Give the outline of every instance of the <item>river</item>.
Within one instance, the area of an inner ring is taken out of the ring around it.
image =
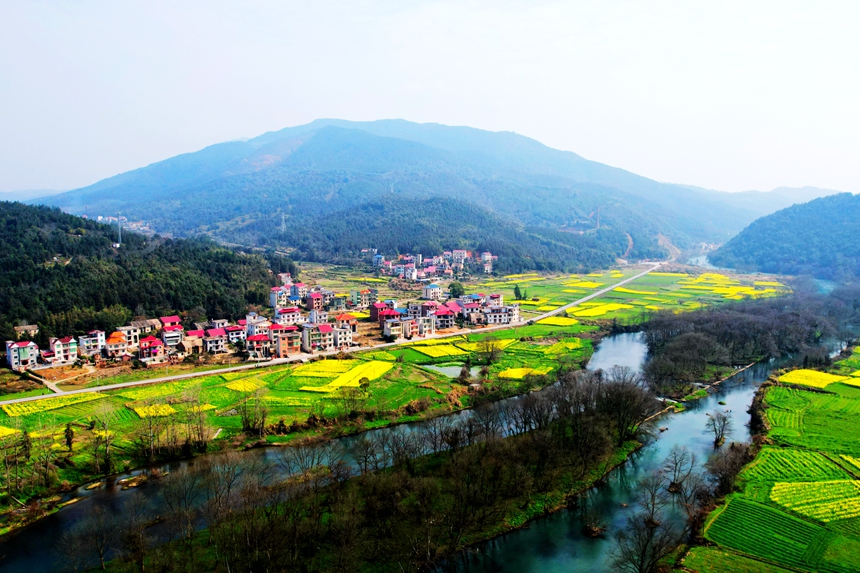
[[[612,533],[624,527],[626,519],[635,509],[636,482],[657,470],[675,445],[686,446],[702,464],[713,451],[712,437],[704,433],[706,414],[718,408],[729,410],[735,429],[730,440],[743,441],[750,439],[747,411],[757,388],[768,376],[775,365],[758,364],[721,383],[714,394],[687,405],[685,412],[662,417],[658,425],[666,430],[631,457],[627,463],[614,470],[603,485],[590,491],[581,504],[599,512],[607,527],[607,535],[596,539],[582,535],[583,522],[577,509],[564,510],[533,521],[527,528],[514,531],[495,539],[475,546],[462,555],[457,571],[461,573],[601,573],[611,571]],[[639,368],[645,359],[644,345],[639,334],[624,334],[605,339],[598,347],[588,367],[606,368],[615,364]],[[638,365],[631,362],[633,357],[639,357]],[[676,513],[674,519],[682,519]]]
[[[717,401],[724,400],[734,419],[735,431],[732,440],[746,440],[749,436],[746,426],[749,417],[746,412],[757,385],[767,377],[771,366],[758,365],[723,383],[717,393],[688,406],[687,411],[661,419],[660,425],[669,429],[633,456],[629,462],[613,472],[604,486],[591,492],[588,500],[600,510],[611,532],[620,528],[631,509],[620,506],[632,503],[636,480],[657,468],[674,445],[686,445],[703,461],[712,450],[711,439],[704,433],[705,413],[718,407]],[[533,522],[530,526],[478,546],[469,551],[460,571],[465,572],[607,572],[607,553],[612,543],[607,539],[589,539],[580,534],[581,524],[574,511],[562,511]],[[130,500],[138,493],[148,499],[156,516],[163,508],[159,482],[153,481],[138,488],[124,490],[112,480],[112,484],[93,490],[80,489],[68,495],[82,500],[21,530],[0,539],[0,571],[12,573],[47,573],[60,569],[54,549],[58,540],[95,506],[101,506],[121,516]],[[605,338],[598,346],[589,364],[590,369],[607,369],[615,365],[640,369],[646,357],[646,348],[639,333],[625,333]],[[243,452],[247,458],[275,463],[279,448],[264,448]],[[411,432],[422,424],[418,423],[379,429],[372,432]],[[164,468],[172,472],[195,461],[168,464]],[[471,416],[469,410],[450,415],[459,418]],[[160,537],[159,525],[150,532]],[[341,440],[346,447],[353,438],[345,438]]]

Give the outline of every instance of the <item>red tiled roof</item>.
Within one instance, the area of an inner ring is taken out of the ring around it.
[[[245,319],[241,319],[237,321],[239,325],[245,326],[246,324],[247,326],[247,320]]]
[[[307,296],[310,298],[322,298],[323,295],[320,293],[312,293]]]
[[[295,307],[286,307],[288,308],[283,308],[278,310],[277,313],[280,314],[295,313],[299,313],[301,312],[299,308]]]
[[[400,313],[392,309],[386,309],[387,310],[383,310],[378,313],[379,318],[380,317],[393,316],[400,316]]]
[[[276,292],[279,291],[284,290],[284,287],[276,286],[278,287],[273,287],[270,289],[272,292]]]
[[[247,340],[252,342],[259,341],[265,341],[269,339],[267,335],[265,334],[257,334],[259,335],[254,335],[247,338]]]
[[[282,330],[289,331],[297,331],[298,329],[298,327],[294,325],[288,325],[284,326],[281,326]]]
[[[92,335],[101,333],[102,334],[105,332],[98,330],[93,330],[91,331],[90,331],[86,334]]]
[[[161,346],[163,345],[162,341],[152,336],[150,336],[141,340],[140,343],[141,348],[146,348],[154,346]]]
[[[293,286],[295,286],[298,288],[302,288],[308,286],[304,283],[298,282],[300,283],[293,283]]]
[[[443,307],[436,310],[435,313],[436,316],[442,316],[454,314],[451,311],[446,308]]]
[[[319,332],[328,333],[332,332],[332,328],[331,325],[327,324],[321,324],[317,327],[319,331]]]
[[[180,325],[174,325],[172,326],[165,326],[163,330],[167,332],[173,332],[180,331],[184,330],[182,326]]]
[[[180,318],[176,315],[174,315],[170,316],[160,317],[160,321],[164,324],[171,323],[177,323],[181,322]]]
[[[222,337],[227,335],[226,329],[222,328],[218,328],[214,329],[210,329],[206,332],[207,336],[212,338],[217,337]],[[241,327],[236,327],[239,328],[241,331]]]
[[[198,337],[203,337],[204,335],[204,330],[200,329],[198,330],[189,330],[186,334],[187,336]]]
[[[480,308],[480,304],[476,303],[469,303],[464,306],[464,308],[471,310],[472,309]]]
[[[273,324],[270,328],[270,330],[274,331],[277,330],[281,330],[286,329],[286,326],[277,324]]]
[[[338,321],[344,321],[357,320],[357,318],[350,314],[346,313],[344,314],[338,315],[335,320]]]
[[[68,344],[73,341],[74,341],[74,338],[72,337],[66,337],[58,339],[60,343],[64,344]]]
[[[224,330],[231,332],[242,331],[246,329],[241,326],[237,325],[233,325],[229,326],[226,326]]]
[[[386,307],[388,306],[381,302],[377,302],[372,305],[374,308],[381,309],[388,308]]]

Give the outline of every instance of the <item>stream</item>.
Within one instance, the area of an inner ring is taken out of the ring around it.
[[[684,413],[661,418],[659,425],[668,429],[634,455],[628,462],[611,473],[604,486],[593,490],[588,494],[589,502],[602,513],[610,534],[620,528],[631,511],[637,480],[650,473],[661,464],[674,445],[686,445],[703,462],[712,450],[712,441],[704,432],[706,413],[720,407],[731,411],[735,429],[732,440],[741,441],[749,439],[747,410],[758,384],[765,380],[774,365],[759,364],[722,383],[716,393],[689,405]],[[465,573],[502,572],[609,572],[608,553],[612,545],[610,536],[597,539],[585,538],[580,532],[582,524],[574,510],[565,510],[534,521],[528,527],[476,546],[464,553],[457,569]],[[143,469],[113,478],[109,484],[92,490],[80,488],[66,496],[82,498],[78,502],[0,539],[0,571],[12,573],[46,573],[63,569],[54,550],[58,540],[95,506],[100,506],[120,516],[136,493],[147,498],[155,515],[164,510],[160,481],[151,481],[140,487],[123,490],[115,481],[140,473]],[[589,364],[589,369],[608,369],[615,365],[627,366],[637,371],[644,362],[647,352],[641,333],[626,333],[607,337],[598,345]],[[269,462],[275,467],[279,448],[261,448],[241,453],[247,460]],[[412,432],[423,424],[419,422],[374,430],[370,432]],[[192,460],[163,465],[162,470],[175,471],[196,462]],[[157,525],[149,533],[162,540],[166,534],[165,527]],[[471,416],[471,411],[467,410],[449,415],[456,419]],[[522,398],[515,397],[496,403],[495,407],[504,407],[505,402]],[[340,439],[347,449],[354,437]],[[720,400],[726,401],[726,406],[717,406]],[[347,455],[346,461],[355,465]]]

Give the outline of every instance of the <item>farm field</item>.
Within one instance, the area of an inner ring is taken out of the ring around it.
[[[781,384],[766,388],[764,400],[764,416],[771,429],[767,436],[774,445],[765,445],[740,475],[741,492],[733,494],[709,517],[704,530],[705,538],[717,544],[720,548],[695,548],[684,562],[684,566],[695,571],[782,571],[777,567],[787,567],[797,571],[845,572],[858,570],[860,559],[860,388],[855,386],[858,355],[854,353],[835,364],[826,372],[798,369],[779,376]]]
[[[566,326],[536,325],[415,343],[392,349],[354,353],[347,359],[330,359],[236,372],[213,374],[197,378],[108,391],[56,396],[45,400],[5,405],[0,408],[0,439],[16,440],[25,429],[31,436],[54,442],[52,448],[74,463],[59,469],[58,479],[79,484],[94,466],[91,444],[101,431],[91,426],[92,421],[108,416],[118,468],[137,466],[135,441],[149,420],[175,420],[178,428],[202,414],[212,434],[219,429],[218,442],[227,443],[242,434],[241,403],[265,405],[268,425],[286,427],[297,424],[299,428],[286,434],[274,432],[266,436],[268,441],[279,442],[310,435],[321,427],[304,427],[309,418],[331,421],[357,405],[363,414],[348,424],[358,429],[415,419],[425,411],[448,410],[469,405],[468,383],[480,382],[489,389],[498,388],[507,394],[546,383],[534,378],[552,372],[563,360],[581,364],[590,358],[596,326],[574,323]],[[459,366],[465,363],[484,368],[479,378],[460,381],[423,366],[439,364]],[[73,450],[65,454],[64,431],[68,424],[75,430]],[[495,354],[492,364],[486,365],[487,353]]]
[[[788,288],[775,280],[758,280],[754,277],[743,275],[727,275],[715,273],[689,274],[685,272],[658,272],[650,273],[597,298],[567,310],[567,316],[589,320],[618,320],[634,323],[644,321],[651,312],[662,310],[685,311],[738,300],[779,296],[788,292]]]

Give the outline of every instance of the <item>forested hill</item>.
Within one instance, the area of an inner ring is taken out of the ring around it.
[[[0,202],[0,340],[14,337],[12,328],[20,322],[37,323],[42,327],[42,336],[78,334],[94,328],[110,330],[139,315],[151,317],[184,312],[195,318],[236,318],[244,314],[249,303],[263,303],[267,301],[269,287],[275,284],[274,272],[295,271],[295,265],[287,259],[274,255],[252,255],[226,249],[207,239],[168,240],[124,232],[120,249],[111,247],[117,236],[116,228],[45,207],[28,206],[18,203]]]
[[[860,196],[843,193],[792,206],[765,217],[759,218],[708,258],[715,265],[739,269],[778,273],[811,275],[822,279],[845,280],[860,276]]]
[[[527,137],[508,132],[491,132],[470,128],[392,120],[361,122],[318,120],[306,125],[288,128],[245,141],[226,142],[161,161],[61,195],[33,200],[78,214],[113,215],[119,212],[135,220],[145,220],[155,231],[181,236],[207,234],[225,242],[251,245],[270,244],[283,218],[294,230],[339,212],[389,200],[457,199],[528,227],[559,231],[586,231],[604,227],[632,235],[637,249],[655,250],[660,234],[682,247],[701,241],[723,242],[760,216],[787,204],[780,193],[725,193],[657,182],[624,170],[594,162],[570,152],[553,149]],[[300,248],[301,235],[278,236],[279,248]]]
[[[233,229],[233,235],[240,240],[255,240],[266,246],[280,244],[287,241],[295,248],[294,257],[302,259],[346,263],[359,257],[361,249],[372,245],[384,253],[421,253],[429,255],[456,248],[491,252],[499,258],[494,264],[494,270],[501,273],[529,270],[580,272],[610,266],[628,250],[628,237],[618,229],[604,228],[584,234],[557,231],[542,227],[529,227],[466,202],[447,198],[413,199],[387,197],[354,207],[309,218],[306,223],[288,226],[284,234],[275,221],[253,221]],[[658,258],[665,254],[646,240],[634,241],[633,256],[641,258]]]

